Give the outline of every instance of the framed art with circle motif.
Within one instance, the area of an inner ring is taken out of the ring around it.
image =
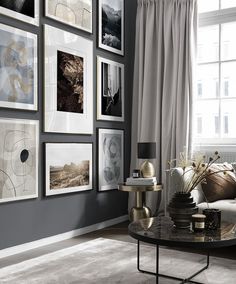
[[[39,134],[39,122],[35,120],[12,119],[0,118],[0,202],[6,202],[34,198],[38,197],[38,156]]]

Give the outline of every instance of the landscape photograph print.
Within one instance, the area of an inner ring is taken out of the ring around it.
[[[83,30],[92,33],[92,0],[46,0],[45,3],[45,12],[46,16],[63,23]]]
[[[98,74],[97,82],[98,86],[97,105],[97,119],[99,120],[122,121],[124,121],[124,65],[117,62],[113,61],[100,57],[97,58],[98,69],[97,76]]]
[[[26,32],[6,25],[0,24],[0,39],[1,37],[0,46],[0,107],[24,109],[25,110],[37,110],[37,35]]]
[[[92,190],[92,144],[72,143],[46,143],[46,195],[53,195],[88,190]]]
[[[118,184],[123,182],[124,174],[124,132],[123,130],[109,129],[99,129],[98,135],[99,139],[99,169],[99,191],[113,190],[118,188]]]
[[[0,3],[0,13],[32,24],[39,25],[39,0],[1,0]]]
[[[118,54],[124,55],[124,0],[99,0],[99,47]]]
[[[57,110],[60,111],[68,112],[83,113],[83,99],[84,93],[83,89],[84,71],[84,62],[82,57],[71,54],[58,50],[57,53],[57,96]]]
[[[39,129],[38,125],[38,121],[32,120],[8,119],[0,118],[0,202],[5,202],[14,201],[32,198],[36,198],[38,195],[38,134]]]

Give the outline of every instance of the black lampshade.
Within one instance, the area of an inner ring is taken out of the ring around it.
[[[145,143],[138,143],[138,158],[141,159],[152,159],[156,158],[156,143],[152,142],[149,142]]]

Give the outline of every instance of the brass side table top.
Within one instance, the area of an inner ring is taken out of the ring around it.
[[[121,191],[132,192],[140,192],[155,191],[159,191],[163,189],[163,185],[162,184],[152,185],[127,185],[124,183],[118,185],[118,189]]]

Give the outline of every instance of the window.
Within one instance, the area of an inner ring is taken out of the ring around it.
[[[215,126],[215,134],[219,134],[220,130],[220,120],[218,115],[216,115],[214,116]]]
[[[200,82],[198,82],[198,97],[202,97],[202,83]]]
[[[229,130],[228,125],[228,115],[224,115],[224,122],[223,120],[224,128],[224,133],[227,134],[228,134],[228,128]]]
[[[229,96],[229,83],[228,79],[225,79],[224,82],[224,96]]]
[[[198,0],[199,12],[198,45],[196,97],[194,101],[194,127],[193,136],[195,145],[232,145],[236,143],[236,64],[236,39],[235,35],[236,29],[236,0],[213,0],[209,1],[203,0]]]
[[[198,116],[197,119],[197,134],[201,134],[202,132],[202,117]]]

